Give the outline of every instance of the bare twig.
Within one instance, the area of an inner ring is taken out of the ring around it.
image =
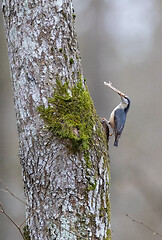
[[[152,228],[147,225],[141,221],[139,221],[127,214],[126,213],[126,217],[127,217],[132,220],[132,221],[137,223],[143,226],[152,232],[154,233],[152,234],[162,237],[162,234],[161,234],[157,232]]]
[[[127,97],[126,94],[123,93],[114,87],[113,87],[111,82],[109,80],[109,83],[105,82],[104,81],[104,85],[108,86],[110,88],[115,92],[121,96],[123,97]]]
[[[20,201],[21,202],[26,205],[26,202],[21,199],[15,195],[12,191],[10,191],[6,185],[5,185],[1,179],[0,178],[0,183],[4,188],[6,192],[7,192],[11,195],[16,199]],[[3,189],[0,189],[0,191],[5,191]]]
[[[25,223],[29,217],[28,217],[19,225],[20,229]]]
[[[14,220],[10,217],[4,209],[1,203],[0,204],[0,209],[1,207],[0,212],[2,213],[14,224],[20,233],[23,239],[25,240],[24,236],[21,230],[20,226],[18,226]]]

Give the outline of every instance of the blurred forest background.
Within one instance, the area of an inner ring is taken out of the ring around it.
[[[135,240],[140,239],[155,240],[159,238],[142,225],[132,221],[124,215],[128,214],[134,218],[148,225],[158,232],[162,234],[162,0],[138,0],[134,1],[128,0],[73,0],[76,16],[76,28],[81,54],[83,67],[89,90],[99,116],[104,117],[108,119],[110,114],[113,109],[119,102],[119,97],[110,89],[102,84],[105,81],[110,81],[119,89],[128,95],[131,99],[131,108],[128,114],[126,125],[119,143],[119,148],[113,146],[113,136],[110,140],[111,182],[112,240]],[[0,176],[8,187],[18,196],[23,198],[23,188],[20,165],[18,155],[18,141],[14,108],[8,62],[7,50],[2,15],[0,11],[0,131]],[[8,213],[13,217],[15,221],[19,224],[24,220],[24,206],[19,202],[7,193],[0,192],[0,200]],[[4,240],[21,239],[17,229],[0,213],[0,239]]]

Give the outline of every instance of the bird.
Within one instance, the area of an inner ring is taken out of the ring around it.
[[[118,146],[119,139],[121,136],[123,129],[125,125],[126,117],[130,107],[130,100],[128,96],[124,95],[122,97],[122,95],[118,93],[120,95],[121,99],[121,103],[112,111],[110,115],[109,122],[108,122],[113,130],[113,133],[115,133],[115,137],[114,146]]]

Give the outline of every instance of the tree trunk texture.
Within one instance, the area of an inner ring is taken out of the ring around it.
[[[73,152],[67,149],[68,137],[63,138],[51,133],[44,120],[40,115],[38,107],[42,105],[47,109],[49,105],[49,97],[53,96],[53,88],[58,77],[63,85],[68,78],[70,86],[75,86],[80,80],[85,88],[80,56],[74,25],[75,15],[73,9],[71,0],[3,0],[2,8],[8,45],[8,51],[16,114],[19,139],[19,152],[24,184],[24,190],[26,201],[26,217],[31,239],[40,239],[44,240],[49,239],[65,240],[86,239],[111,239],[110,206],[110,198],[109,187],[110,177],[109,170],[108,149],[104,134],[100,122],[96,119],[92,133],[93,143],[86,151],[88,158],[86,152],[80,150]]]

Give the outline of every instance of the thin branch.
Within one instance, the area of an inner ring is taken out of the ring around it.
[[[19,225],[20,229],[25,223],[29,217],[28,217]]]
[[[13,197],[21,202],[26,205],[26,202],[21,199],[15,195],[12,191],[10,191],[6,185],[5,185],[1,179],[0,178],[0,183],[4,188],[6,192],[11,193],[9,194],[13,196]],[[5,191],[2,189],[0,189],[0,191]]]
[[[154,233],[152,234],[162,237],[162,234],[161,234],[157,232],[152,228],[141,221],[139,221],[127,214],[126,213],[126,217],[127,217],[132,220],[132,221],[137,223],[143,226],[152,232]]]
[[[127,97],[127,95],[122,92],[114,87],[113,87],[111,82],[107,83],[108,82],[104,82],[104,85],[108,86],[110,88],[115,92],[121,96],[123,97]]]
[[[21,230],[21,229],[16,223],[7,213],[4,209],[1,203],[0,204],[0,209],[1,207],[0,212],[2,213],[14,224],[20,233],[23,239],[25,240],[24,236]]]

